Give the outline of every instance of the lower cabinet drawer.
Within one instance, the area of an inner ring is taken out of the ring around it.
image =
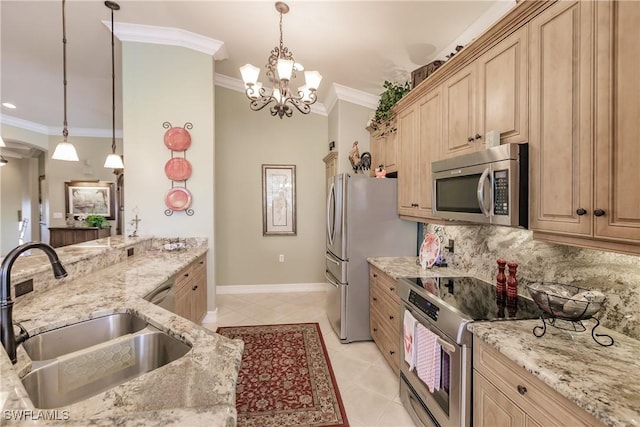
[[[400,337],[399,330],[395,329],[391,329],[381,316],[377,310],[371,309],[370,332],[373,339],[388,363],[389,363],[396,373],[399,373],[399,344]]]

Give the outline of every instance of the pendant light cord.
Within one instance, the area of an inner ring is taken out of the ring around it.
[[[111,50],[112,72],[112,154],[116,154],[115,128],[115,65],[114,42],[114,10],[115,9],[111,8]]]
[[[65,0],[62,0],[62,19],[63,39],[62,37],[63,45],[63,89],[64,111],[63,130],[64,142],[67,142],[68,132],[67,125],[68,127],[67,118],[67,87],[66,52],[66,31],[65,8]]]

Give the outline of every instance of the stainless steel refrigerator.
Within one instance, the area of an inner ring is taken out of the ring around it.
[[[326,240],[327,244],[325,277],[332,286],[327,296],[327,316],[334,330],[343,343],[367,340],[371,339],[369,328],[369,281],[367,257],[390,256],[413,256],[416,252],[416,223],[399,219],[397,211],[397,179],[387,178],[371,178],[360,175],[339,174],[328,179]]]

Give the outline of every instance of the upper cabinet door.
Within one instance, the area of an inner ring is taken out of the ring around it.
[[[476,94],[475,69],[475,64],[471,64],[460,71],[443,83],[444,117],[443,143],[441,154],[443,158],[461,154],[476,150],[481,141],[480,139],[476,140],[475,135]]]
[[[478,97],[479,101],[478,110],[478,125],[476,131],[484,140],[485,133],[489,131],[498,131],[501,135],[501,143],[519,143],[528,141],[528,65],[528,52],[527,28],[523,27],[492,48],[478,59]]]
[[[596,92],[597,100],[595,104],[596,118],[596,132],[595,153],[596,179],[594,211],[602,215],[596,216],[595,237],[640,241],[640,144],[637,140],[640,136],[640,1],[597,1],[596,8],[598,29],[597,33]]]
[[[399,153],[398,176],[398,211],[400,215],[414,215],[417,204],[417,197],[416,190],[419,178],[418,161],[414,147],[419,143],[418,136],[418,118],[416,112],[416,106],[412,107],[399,113],[398,115],[397,128],[398,130],[397,141]]]
[[[442,91],[439,86],[425,95],[418,103],[419,121],[419,138],[417,152],[419,161],[418,204],[419,212],[418,216],[425,218],[432,218],[432,186],[431,165],[434,160],[437,160],[438,151],[442,138]]]
[[[593,84],[592,67],[593,37],[592,33],[593,1],[563,1],[554,4],[530,22],[530,128],[530,225],[533,230],[588,236],[592,234],[592,217],[591,213],[593,180],[592,155],[592,96]]]

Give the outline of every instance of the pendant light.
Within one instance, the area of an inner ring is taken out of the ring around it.
[[[111,51],[112,73],[112,146],[111,144],[112,153],[108,155],[104,164],[104,168],[117,169],[123,169],[124,165],[121,157],[116,154],[115,122],[115,66],[114,43],[114,10],[119,10],[120,6],[116,3],[112,1],[105,1],[105,6],[111,9]]]
[[[58,142],[51,159],[69,161],[79,161],[79,159],[75,148],[71,143],[67,142],[68,133],[67,124],[67,88],[66,65],[66,33],[65,10],[65,0],[62,0],[62,11],[63,45],[63,76],[64,98],[64,110],[63,133],[64,140],[59,143]]]

